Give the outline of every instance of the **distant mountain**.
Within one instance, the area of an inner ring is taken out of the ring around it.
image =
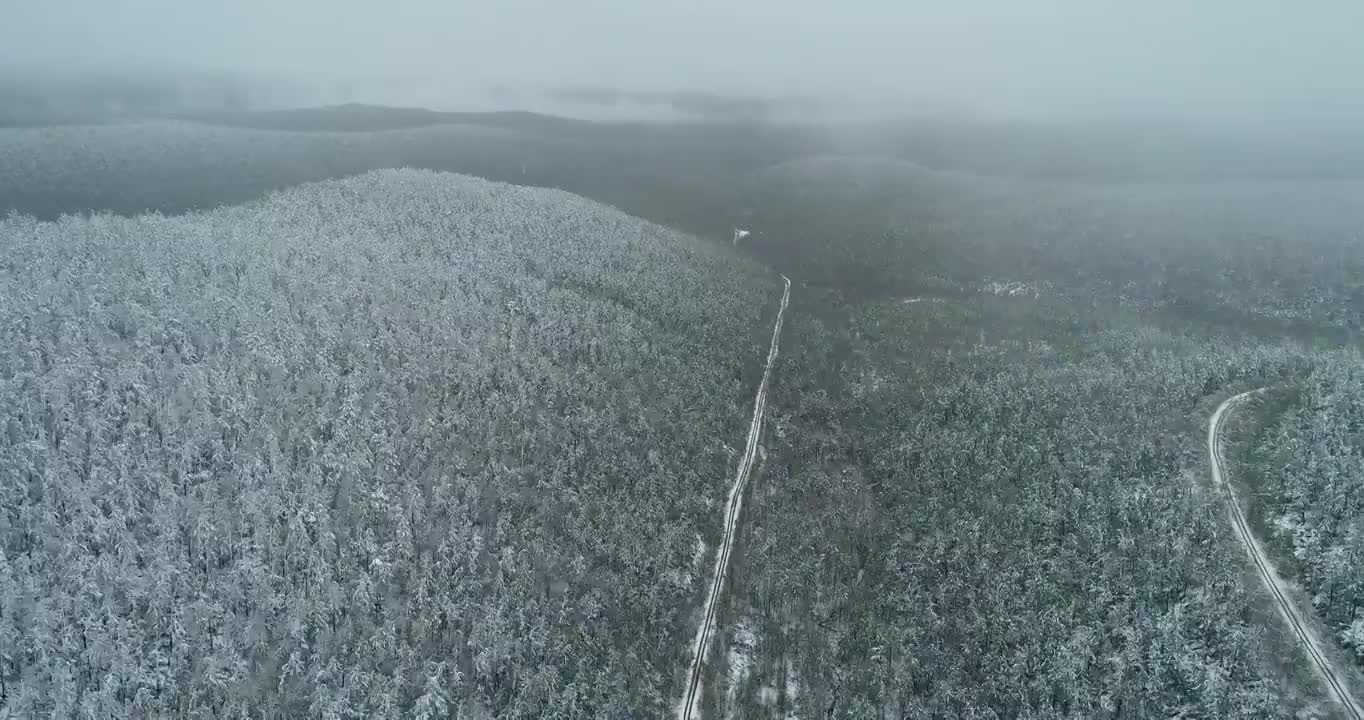
[[[61,214],[105,210],[126,214],[153,210],[176,213],[247,201],[298,183],[341,177],[373,169],[407,167],[459,172],[519,184],[561,188],[688,232],[728,240],[744,209],[737,188],[745,174],[821,146],[820,134],[798,129],[709,123],[656,125],[591,123],[522,113],[449,113],[356,106],[270,113],[216,113],[196,121],[164,120],[114,125],[0,129],[0,215],[12,210],[51,220]]]
[[[591,127],[591,122],[521,111],[471,112],[442,112],[419,108],[409,108],[359,104],[343,104],[323,107],[274,110],[209,111],[172,115],[173,118],[227,126],[271,130],[287,130],[305,132],[357,132],[390,130],[450,124],[476,125],[546,133],[580,131]]]

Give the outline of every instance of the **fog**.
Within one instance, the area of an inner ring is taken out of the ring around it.
[[[1089,0],[966,0],[847,0],[837,3],[802,0],[694,0],[679,3],[642,0],[504,0],[496,2],[305,0],[283,3],[261,0],[126,0],[119,2],[52,0],[40,3],[11,3],[0,29],[0,59],[13,67],[217,72],[299,82],[300,86],[345,83],[350,93],[391,102],[431,103],[433,82],[445,92],[494,86],[517,89],[577,86],[808,97],[897,108],[927,106],[1016,115],[1052,116],[1145,113],[1184,118],[1323,118],[1357,116],[1364,110],[1364,46],[1356,36],[1364,21],[1364,5],[1354,0],[1319,0],[1305,7],[1267,0],[1157,1],[1119,4]]]

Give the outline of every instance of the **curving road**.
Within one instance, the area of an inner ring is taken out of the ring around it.
[[[684,692],[677,716],[682,720],[689,720],[700,715],[702,672],[710,640],[713,634],[719,598],[722,594],[733,544],[735,539],[745,491],[755,459],[762,430],[771,370],[778,353],[779,339],[785,311],[789,302],[791,282],[783,274],[784,289],[774,327],[764,373],[756,395],[745,451],[741,459],[726,503],[722,537],[718,547],[714,572],[705,600],[702,620],[696,634]]]
[[[1208,444],[1214,485],[1223,490],[1233,525],[1239,539],[1248,552],[1262,582],[1275,600],[1281,615],[1294,632],[1312,664],[1322,679],[1334,701],[1341,707],[1345,717],[1355,720],[1364,720],[1364,713],[1341,679],[1345,674],[1320,650],[1324,644],[1311,626],[1306,623],[1289,595],[1286,584],[1251,532],[1233,488],[1225,479],[1225,463],[1221,452],[1219,433],[1228,412],[1255,394],[1262,392],[1264,388],[1233,396],[1219,405],[1209,421]]]

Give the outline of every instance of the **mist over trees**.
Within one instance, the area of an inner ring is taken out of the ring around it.
[[[1334,327],[1337,338],[1364,328],[1364,204],[1364,185],[1356,181],[1229,181],[1209,183],[1053,182],[936,171],[912,163],[876,158],[816,157],[767,167],[753,181],[754,223],[791,268],[807,279],[877,296],[951,291],[993,280],[1021,280],[1081,303],[1095,300],[1237,328],[1254,327],[1281,332]]]

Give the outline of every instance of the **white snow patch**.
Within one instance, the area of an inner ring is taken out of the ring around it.
[[[794,708],[800,692],[800,683],[794,666],[788,660],[786,670],[786,698],[788,707]]]
[[[1008,297],[1030,297],[1034,299],[1039,298],[1041,294],[1036,285],[1019,281],[997,280],[991,280],[983,283],[979,288],[982,293]]]
[[[1295,534],[1299,528],[1299,524],[1291,514],[1285,513],[1274,519],[1275,534],[1279,536],[1290,536]]]
[[[693,581],[691,573],[689,573],[674,569],[669,569],[663,573],[664,580],[681,590],[690,590]]]
[[[849,390],[855,399],[861,400],[868,395],[879,392],[885,384],[884,377],[879,374],[875,368],[868,368],[861,373],[858,382],[850,384]]]
[[[737,622],[732,632],[727,652],[729,674],[726,701],[727,715],[731,714],[736,706],[736,693],[751,672],[753,659],[757,644],[757,637],[751,620],[746,617]]]
[[[691,561],[691,570],[687,571],[675,569],[664,570],[663,576],[666,581],[683,590],[690,590],[694,581],[694,574],[700,572],[706,551],[706,545],[699,532],[696,536],[696,543]]]
[[[785,706],[787,710],[783,720],[795,720],[799,717],[797,701],[800,690],[799,682],[793,665],[788,659],[785,670]],[[768,707],[777,706],[779,699],[779,689],[770,685],[765,685],[759,689],[758,699],[761,705]]]
[[[692,589],[692,573],[684,573],[680,570],[667,570],[663,575],[663,579],[676,588],[684,590]]]

